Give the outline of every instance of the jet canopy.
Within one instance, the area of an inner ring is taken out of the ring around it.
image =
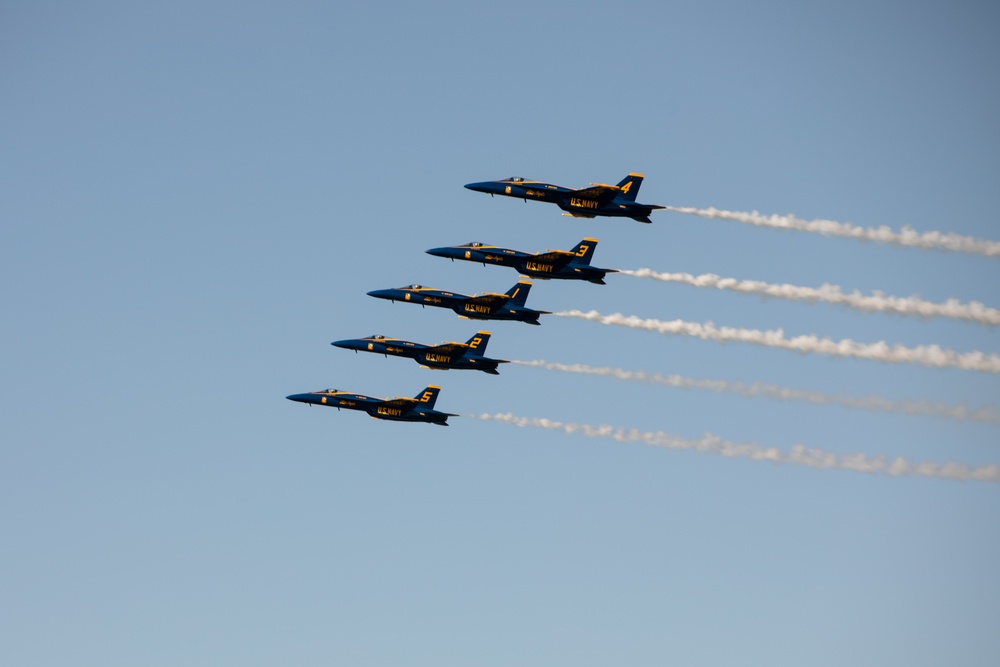
[[[522,177],[509,177],[511,178],[507,179],[509,182],[516,183],[520,183],[525,181],[526,180]]]
[[[384,340],[386,336],[378,334],[374,334],[368,337],[371,339],[374,340]]]
[[[470,242],[465,244],[465,247],[476,248],[482,247],[485,245],[481,242]]]

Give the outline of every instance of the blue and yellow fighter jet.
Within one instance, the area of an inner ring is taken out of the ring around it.
[[[587,188],[575,190],[564,187],[517,177],[494,181],[478,182],[465,185],[468,189],[485,193],[553,203],[565,211],[564,215],[576,217],[593,218],[597,216],[627,217],[643,223],[651,223],[649,216],[652,210],[665,208],[659,205],[640,204],[635,201],[644,175],[631,173],[617,185],[593,184]]]
[[[367,295],[392,301],[399,301],[451,309],[461,317],[470,319],[493,320],[513,320],[535,325],[539,325],[538,316],[552,312],[529,309],[524,306],[531,286],[530,281],[520,281],[504,294],[486,293],[471,296],[434,289],[415,284],[405,287],[371,291]]]
[[[455,342],[448,342],[433,346],[377,335],[359,339],[349,339],[337,341],[330,344],[338,347],[351,350],[378,353],[414,359],[421,367],[446,370],[451,369],[465,369],[480,370],[488,374],[498,375],[497,365],[509,361],[489,358],[483,356],[491,336],[490,332],[480,331],[465,343]]]
[[[570,251],[550,250],[544,253],[533,254],[475,242],[449,247],[435,248],[425,251],[429,254],[454,260],[456,259],[514,268],[523,274],[540,279],[567,279],[584,280],[603,285],[605,275],[618,270],[592,267],[590,263],[598,242],[597,238],[585,238]]]
[[[414,398],[396,397],[389,399],[382,399],[330,389],[286,396],[288,400],[309,404],[364,411],[369,414],[372,418],[399,421],[424,422],[447,426],[447,418],[458,414],[441,412],[433,409],[440,390],[439,386],[432,386],[427,387]]]

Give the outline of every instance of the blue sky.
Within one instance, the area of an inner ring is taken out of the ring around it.
[[[996,425],[738,397],[508,366],[497,377],[420,369],[415,363],[336,350],[333,340],[379,333],[427,343],[466,339],[480,327],[451,313],[370,299],[365,291],[416,283],[462,292],[506,291],[515,273],[430,257],[424,249],[476,240],[529,251],[570,247],[586,235],[600,239],[596,265],[724,276],[1000,305],[997,259],[856,242],[659,212],[653,223],[562,218],[554,207],[467,192],[464,183],[518,175],[574,187],[645,173],[640,202],[783,214],[1000,239],[995,206],[1000,138],[999,11],[987,3],[641,3],[622,9],[601,3],[431,4],[421,6],[227,3],[130,4],[8,3],[0,14],[2,276],[3,428],[0,449],[0,662],[20,665],[415,664],[993,665],[1000,650],[999,492],[996,484],[862,475],[673,451],[454,417],[449,428],[372,421],[362,414],[305,408],[283,396],[330,386],[375,396],[414,395],[427,384],[442,385],[438,409],[461,414],[491,412],[752,442],[787,451],[797,443],[837,453],[987,465],[1000,461]],[[586,364],[865,395],[996,406],[1000,382],[994,374],[822,357],[735,343],[719,344],[548,316],[541,327],[492,322],[491,357]],[[527,305],[553,311],[576,309],[806,334],[996,353],[996,330],[966,322],[907,318],[612,276],[607,287],[536,281]]]

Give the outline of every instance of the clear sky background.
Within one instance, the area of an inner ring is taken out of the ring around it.
[[[996,258],[878,245],[658,211],[651,226],[624,219],[571,220],[553,206],[470,193],[462,184],[517,175],[574,187],[645,173],[639,202],[774,213],[1000,239],[996,202],[1000,184],[1000,10],[987,2],[417,3],[7,3],[0,10],[0,305],[0,406],[0,663],[11,665],[903,665],[996,665],[1000,649],[1000,487],[995,484],[820,470],[643,446],[456,417],[449,428],[391,422],[288,402],[285,395],[330,387],[377,396],[413,396],[429,383],[443,386],[437,408],[461,414],[491,412],[752,442],[787,451],[797,443],[833,452],[982,465],[1000,462],[997,425],[878,413],[652,386],[509,365],[499,375],[422,370],[413,362],[336,350],[330,341],[378,333],[426,343],[466,339],[481,326],[444,311],[374,300],[366,291],[417,283],[461,292],[504,291],[517,280],[514,271],[431,258],[424,249],[476,240],[529,251],[570,247],[587,235],[600,239],[594,264],[736,277],[1000,306],[1000,263]],[[813,356],[737,343],[721,344],[547,316],[541,327],[488,322],[494,358],[580,363],[834,392],[997,406],[1000,378],[986,373]],[[611,275],[606,286],[536,281],[527,306],[554,311],[576,309],[902,344],[1000,353],[996,330],[956,320],[919,320]]]

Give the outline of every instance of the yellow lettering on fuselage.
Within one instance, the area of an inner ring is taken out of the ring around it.
[[[489,314],[491,311],[490,307],[488,306],[477,304],[470,304],[468,303],[464,305],[464,310],[468,312],[485,314]]]
[[[428,353],[425,356],[426,361],[430,362],[441,363],[450,363],[452,357]]]
[[[400,416],[403,414],[401,409],[379,406],[377,409],[377,414],[389,416]]]
[[[554,266],[550,264],[545,264],[534,262],[526,262],[525,266],[526,270],[531,271],[542,273],[554,272]]]
[[[570,199],[570,205],[576,207],[583,208],[594,209],[598,208],[598,202],[599,201],[574,197]]]

